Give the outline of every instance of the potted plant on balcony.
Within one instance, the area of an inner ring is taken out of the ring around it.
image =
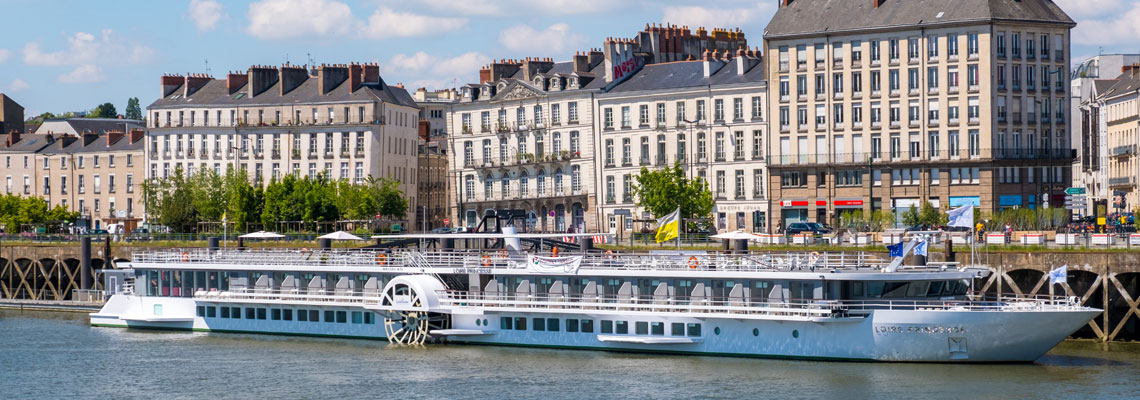
[[[566,161],[570,160],[570,152],[567,150],[562,150],[559,155],[562,160]]]

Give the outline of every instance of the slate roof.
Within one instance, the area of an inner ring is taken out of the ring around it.
[[[81,137],[82,141],[78,138],[57,139],[56,142],[40,151],[40,153],[47,154],[74,154],[104,152],[123,151],[140,151],[144,149],[144,140],[140,139],[133,143],[131,143],[129,135],[124,135],[109,146],[107,144],[107,138],[102,136],[98,137],[91,135]],[[58,140],[64,140],[65,145],[61,148]]]
[[[181,86],[168,96],[159,99],[149,105],[148,109],[184,108],[190,106],[227,106],[308,104],[342,102],[364,102],[380,100],[389,103],[413,107],[417,107],[414,99],[405,89],[381,83],[362,84],[358,90],[350,91],[348,79],[326,94],[318,94],[318,78],[310,77],[288,93],[280,94],[281,80],[253,98],[248,96],[248,83],[229,95],[226,79],[212,79],[188,97],[182,97],[183,90]]]
[[[0,153],[25,153],[36,152],[51,144],[53,139],[46,135],[25,134],[21,136],[19,141],[10,147],[4,146],[2,142],[0,142]]]
[[[1140,74],[1134,75],[1125,72],[1114,80],[1110,80],[1113,84],[1102,91],[1098,89],[1098,99],[1107,99],[1136,92],[1136,91],[1140,90]]]
[[[35,134],[60,133],[72,133],[78,135],[84,132],[91,132],[102,135],[111,130],[123,132],[127,132],[132,128],[144,128],[142,121],[136,120],[108,118],[69,118],[67,119],[50,119],[45,121],[36,129]],[[56,130],[59,124],[65,124],[71,127],[71,132],[61,130]]]
[[[758,62],[742,75],[737,73],[737,60],[731,60],[707,79],[704,75],[704,61],[697,61],[681,61],[646,65],[632,77],[610,89],[608,93],[614,93],[670,89],[679,88],[758,82],[765,80],[762,64]]]
[[[871,0],[793,0],[790,5],[780,7],[765,29],[765,38],[827,32],[831,33],[911,26],[924,26],[960,23],[981,23],[993,21],[1012,21],[1054,23],[1075,26],[1075,22],[1051,0],[886,0],[877,9]]]

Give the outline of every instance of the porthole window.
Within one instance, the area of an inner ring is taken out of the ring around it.
[[[759,332],[758,328],[754,328],[752,332],[754,336],[758,336],[759,334]]]
[[[793,338],[797,338],[799,337],[799,333],[798,330],[793,330],[792,334]]]
[[[488,325],[488,321],[487,319],[483,319],[483,325],[486,326]]]
[[[715,327],[714,330],[714,334],[719,335],[720,335],[721,331],[719,327]]]
[[[482,320],[477,319],[476,322],[477,326],[481,326],[482,324]]]

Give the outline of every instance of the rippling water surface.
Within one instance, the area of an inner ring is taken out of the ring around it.
[[[86,314],[0,311],[0,399],[77,397],[86,398],[176,398],[199,399],[226,398],[584,398],[875,398],[882,399],[941,398],[1078,398],[1089,399],[1140,397],[1140,344],[1122,343],[1065,342],[1033,364],[997,365],[890,364],[790,361],[713,357],[637,355],[605,352],[446,345],[411,348],[387,347],[386,342],[232,334],[163,332],[88,327]]]

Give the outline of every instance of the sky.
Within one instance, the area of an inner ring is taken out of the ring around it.
[[[8,17],[0,27],[0,89],[25,107],[25,116],[87,110],[109,101],[123,114],[128,98],[138,96],[144,108],[160,96],[160,76],[165,73],[208,73],[222,79],[228,71],[243,71],[253,64],[378,62],[383,79],[390,84],[404,83],[411,91],[418,87],[447,88],[477,81],[479,67],[500,58],[550,57],[558,61],[567,60],[577,51],[600,46],[606,37],[630,37],[650,23],[742,29],[753,46],[760,46],[764,27],[776,10],[779,0],[746,1],[740,0],[352,0],[4,0],[0,7]],[[1055,0],[1078,24],[1073,33],[1072,59],[1076,62],[1099,53],[1140,53],[1140,0]]]

